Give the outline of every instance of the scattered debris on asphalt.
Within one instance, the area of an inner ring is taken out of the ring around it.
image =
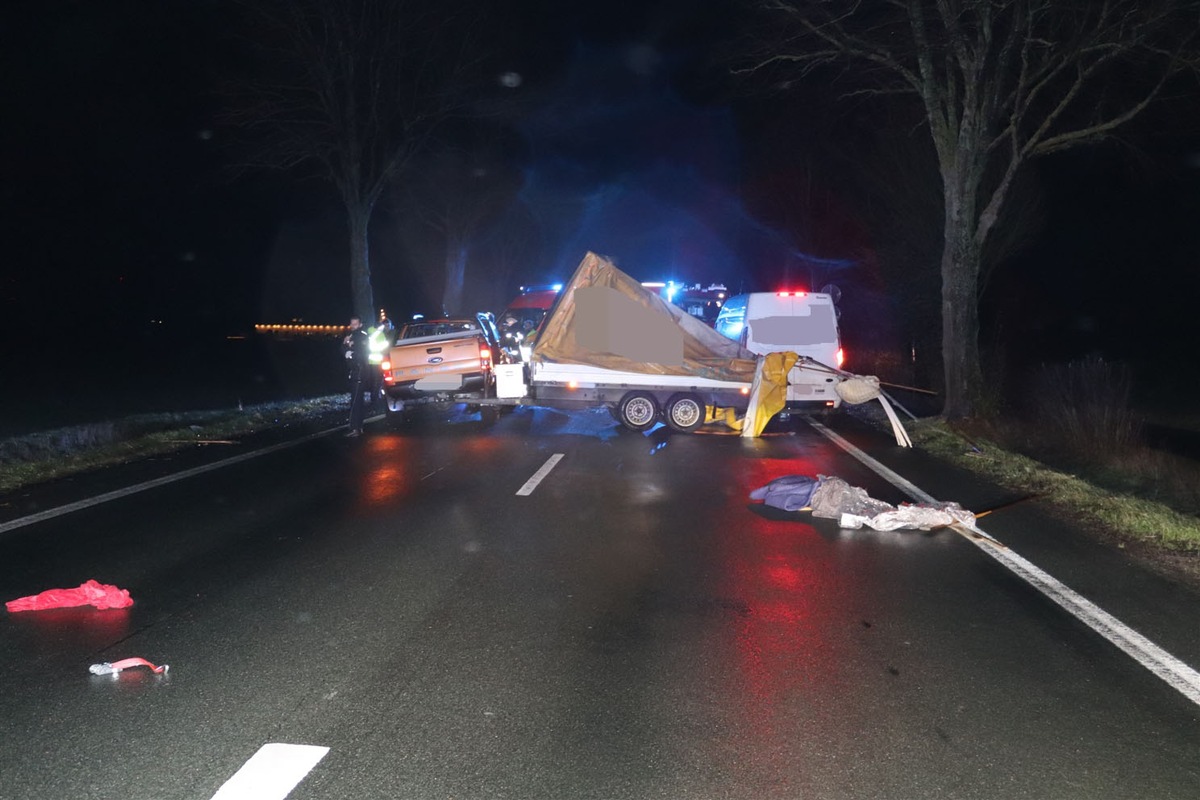
[[[166,664],[156,665],[145,659],[137,657],[132,657],[113,662],[106,662],[90,665],[89,670],[91,674],[100,676],[107,675],[117,676],[121,671],[134,667],[143,666],[149,668],[153,674],[165,674],[170,667]]]
[[[766,505],[788,511],[810,511],[814,517],[837,520],[842,529],[859,529],[865,527],[880,531],[891,531],[905,529],[927,531],[942,528],[953,528],[959,532],[996,541],[976,527],[976,515],[955,502],[905,503],[896,506],[869,496],[864,489],[850,485],[841,478],[819,475],[815,478],[802,475],[790,475],[780,477],[750,493],[751,499],[762,500]]]
[[[91,579],[75,588],[49,589],[38,594],[7,601],[5,605],[9,612],[34,611],[90,605],[102,610],[124,608],[134,604],[129,591]]]
[[[749,498],[763,501],[765,505],[787,511],[810,510],[810,502],[812,495],[818,484],[818,478],[801,475],[789,475],[775,479],[768,484],[752,491]]]

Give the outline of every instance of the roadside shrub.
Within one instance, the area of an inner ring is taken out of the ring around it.
[[[1104,458],[1127,452],[1141,444],[1141,422],[1130,406],[1133,384],[1132,373],[1126,365],[1108,362],[1099,357],[1092,356],[1064,364],[1042,365],[1035,373],[1032,383],[1031,422],[1045,446],[1087,459]]]
[[[63,428],[46,432],[30,434],[0,441],[0,464],[29,462],[55,458],[111,444],[121,438],[117,426],[112,422],[101,422]]]
[[[82,424],[0,440],[0,465],[45,461],[77,456],[156,434],[176,430],[186,430],[201,423],[206,424],[235,415],[230,411],[203,411],[190,413],[174,412],[137,415],[118,420]]]
[[[236,409],[137,415],[120,420],[74,426],[0,440],[0,494],[23,486],[91,469],[203,444],[230,444],[229,439],[294,424],[311,425],[329,424],[335,420],[344,421],[348,395],[334,395],[295,401],[281,401]]]

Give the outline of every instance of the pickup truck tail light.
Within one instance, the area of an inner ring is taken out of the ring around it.
[[[394,382],[394,376],[392,370],[392,365],[389,359],[386,359],[381,362],[380,366],[382,371],[384,383],[393,384]]]
[[[492,354],[490,348],[485,346],[481,346],[479,354],[480,358],[480,367],[482,371],[487,372],[492,369]]]

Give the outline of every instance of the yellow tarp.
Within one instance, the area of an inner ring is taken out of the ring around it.
[[[762,356],[759,369],[754,378],[751,390],[749,403],[741,430],[741,437],[759,437],[769,420],[785,407],[787,399],[787,377],[789,372],[799,359],[798,354],[791,352],[775,352]]]
[[[752,382],[756,368],[756,356],[646,288],[604,258],[589,252],[559,295],[538,334],[530,359],[535,362],[578,363],[614,370],[647,374],[691,375],[718,380]]]
[[[706,412],[705,425],[713,424],[719,422],[736,432],[740,432],[743,428],[744,422],[744,417],[738,417],[735,408],[706,406]]]

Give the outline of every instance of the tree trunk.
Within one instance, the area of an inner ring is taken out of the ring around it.
[[[942,340],[945,386],[945,401],[941,416],[948,419],[973,416],[982,390],[982,378],[979,353],[978,282],[981,260],[981,249],[975,241],[974,226],[969,222],[974,216],[951,213],[952,193],[948,191],[944,247],[941,265],[942,287]],[[953,199],[960,212],[962,207],[961,200]]]
[[[446,313],[455,314],[462,312],[461,306],[463,295],[467,254],[467,248],[464,242],[458,242],[452,240],[447,243],[445,265],[445,280],[443,300],[443,309]]]
[[[362,319],[364,324],[369,326],[376,318],[369,259],[368,233],[371,211],[370,207],[363,207],[353,204],[346,205],[349,234],[351,286],[351,294],[354,313]]]
[[[982,259],[982,242],[980,237],[978,201],[984,169],[986,146],[980,126],[983,117],[976,108],[974,91],[969,91],[963,102],[961,116],[956,127],[935,126],[934,138],[943,185],[944,218],[943,249],[941,264],[942,294],[942,341],[945,400],[941,415],[947,419],[970,417],[976,412],[982,386],[979,346],[978,284]]]

